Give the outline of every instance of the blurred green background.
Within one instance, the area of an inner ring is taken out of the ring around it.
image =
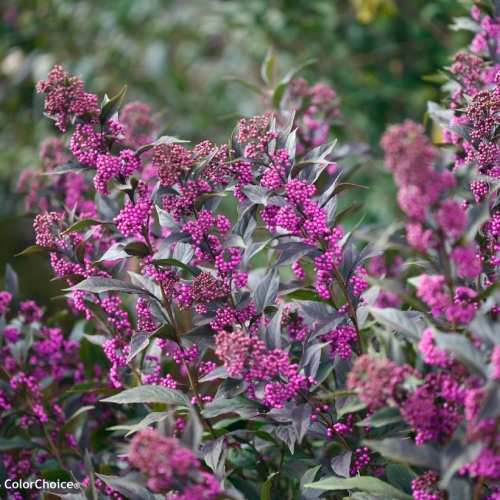
[[[422,120],[427,100],[439,100],[439,87],[422,80],[422,75],[431,74],[449,63],[453,54],[468,43],[471,35],[448,30],[453,17],[469,14],[466,2],[447,0],[194,0],[190,1],[130,0],[9,0],[0,3],[0,232],[1,236],[0,269],[9,261],[20,275],[23,296],[46,302],[46,298],[58,293],[59,285],[46,286],[51,276],[45,256],[12,258],[14,254],[35,242],[30,217],[21,218],[22,202],[14,189],[20,170],[38,166],[38,145],[44,137],[56,132],[52,122],[42,117],[43,99],[33,91],[37,81],[44,78],[55,63],[62,64],[69,73],[83,75],[87,92],[114,95],[127,85],[126,101],[142,100],[152,107],[165,124],[171,124],[170,134],[195,141],[209,139],[215,142],[225,141],[235,125],[234,114],[250,115],[264,111],[258,98],[242,86],[224,79],[231,74],[260,84],[260,66],[269,48],[273,48],[277,58],[277,73],[282,76],[290,69],[311,58],[318,61],[301,73],[310,83],[323,82],[332,86],[341,98],[341,110],[345,126],[341,140],[365,140],[375,148],[387,124],[410,118]],[[365,209],[377,220],[388,221],[394,208],[392,183],[375,162],[359,173],[357,181],[369,185],[371,189],[365,200]]]

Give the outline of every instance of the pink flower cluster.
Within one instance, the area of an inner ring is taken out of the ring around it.
[[[72,122],[78,117],[82,117],[85,113],[99,115],[98,103],[98,99],[97,95],[85,93],[83,89],[83,81],[77,77],[69,77],[69,74],[63,70],[62,66],[56,66],[49,74],[47,82],[39,82],[36,87],[38,93],[46,93],[47,95],[45,102],[45,111],[48,115],[56,118],[56,126],[64,133],[67,129],[68,122]]]
[[[221,492],[218,482],[213,476],[200,470],[200,463],[196,456],[191,450],[181,447],[177,438],[163,436],[149,427],[136,433],[130,443],[128,457],[130,464],[146,475],[148,487],[155,492],[165,492],[173,489],[177,491],[171,498],[178,500],[191,500],[196,499],[215,500]]]
[[[265,383],[262,403],[275,408],[283,408],[285,402],[296,398],[299,390],[307,390],[310,384],[315,384],[314,380],[298,373],[298,365],[290,362],[289,355],[282,350],[276,349],[270,351],[266,350],[264,342],[255,337],[248,337],[243,330],[239,329],[233,332],[221,331],[216,338],[216,354],[224,363],[230,376],[236,378],[240,378],[252,384]]]

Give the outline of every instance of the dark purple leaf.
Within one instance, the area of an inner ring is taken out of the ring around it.
[[[292,424],[297,434],[297,442],[300,444],[302,440],[308,431],[310,427],[311,423],[311,415],[312,409],[310,403],[305,403],[298,406],[292,410]]]
[[[278,426],[275,431],[278,438],[287,444],[292,455],[294,454],[294,448],[297,441],[297,434],[294,428],[290,426]]]
[[[267,306],[273,305],[277,296],[280,280],[277,270],[273,269],[259,282],[254,291],[254,304],[258,313],[262,312]]]
[[[132,336],[130,347],[130,351],[128,355],[126,363],[128,364],[134,357],[148,346],[150,342],[150,337],[154,335],[156,332],[135,331]]]
[[[155,500],[155,496],[148,490],[145,487],[141,486],[136,476],[127,477],[109,476],[95,473],[95,475],[115,491],[124,495],[130,500]]]
[[[121,281],[122,280],[111,279],[100,277],[92,277],[84,280],[80,283],[70,288],[63,290],[68,291],[78,290],[96,293],[101,293],[109,291],[117,291],[130,294],[145,295],[151,295],[150,293],[135,285]]]
[[[203,324],[205,325],[198,326],[186,333],[182,335],[182,338],[186,338],[195,343],[204,346],[211,347],[215,346],[215,337],[217,333],[209,324]]]
[[[341,477],[346,478],[350,477],[349,471],[350,469],[352,455],[352,451],[346,451],[335,457],[331,460],[331,465],[333,472],[337,475]]]

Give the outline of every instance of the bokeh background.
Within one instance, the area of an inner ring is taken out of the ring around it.
[[[23,296],[45,303],[61,289],[57,283],[47,284],[51,277],[46,256],[12,257],[34,242],[31,214],[24,214],[22,200],[15,187],[20,170],[38,166],[38,144],[54,131],[53,123],[42,116],[43,98],[35,93],[35,85],[57,62],[72,74],[83,75],[87,92],[112,96],[128,85],[126,101],[141,100],[149,104],[172,135],[195,141],[207,139],[217,142],[225,141],[235,126],[237,116],[259,114],[265,109],[256,94],[226,77],[235,76],[262,85],[260,67],[270,47],[276,55],[278,76],[312,58],[318,61],[300,72],[310,83],[323,82],[333,87],[339,94],[343,119],[342,140],[366,141],[377,151],[378,141],[387,125],[408,118],[422,121],[428,100],[440,100],[440,85],[423,77],[450,63],[452,55],[470,41],[470,34],[448,29],[454,17],[466,16],[471,3],[452,0],[164,0],[0,0],[0,274],[8,261],[18,273]],[[371,161],[357,173],[356,181],[371,187],[363,206],[370,219],[389,222],[394,208],[392,183],[377,161]]]

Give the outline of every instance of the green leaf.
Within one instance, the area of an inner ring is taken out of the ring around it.
[[[197,276],[201,274],[201,270],[197,267],[182,263],[182,262],[176,259],[171,258],[162,259],[154,260],[153,263],[158,265],[162,267],[178,267],[188,272],[193,276]]]
[[[137,241],[129,243],[123,247],[123,250],[127,255],[140,257],[142,258],[150,255],[150,252],[148,246],[142,242]]]
[[[401,489],[406,493],[411,494],[412,490],[411,483],[417,476],[411,469],[402,465],[398,464],[388,464],[386,470],[386,474],[390,484],[399,489]]]
[[[279,474],[279,472],[275,472],[270,474],[264,484],[261,493],[261,497],[260,495],[261,500],[271,500],[271,496],[270,493],[272,485],[272,479],[275,475]]]
[[[240,84],[249,90],[257,94],[258,95],[262,95],[263,91],[259,86],[251,82],[239,77],[233,76],[226,76],[222,78],[222,80],[235,82]]]
[[[440,469],[440,460],[439,453],[434,448],[427,444],[417,445],[410,439],[389,438],[380,441],[370,440],[366,440],[361,443],[378,452],[385,457],[405,464],[415,465],[424,467],[439,471]]]
[[[106,94],[101,105],[101,111],[99,119],[101,126],[104,126],[108,120],[110,118],[118,111],[121,106],[124,96],[128,87],[124,86],[120,93],[111,99],[108,99]]]
[[[85,406],[80,408],[68,418],[62,427],[62,429],[66,429],[70,423],[76,419],[79,416],[96,408],[94,407],[96,406]]]
[[[171,410],[166,412],[153,412],[149,414],[142,420],[131,429],[125,436],[126,437],[138,431],[143,428],[148,426],[154,423],[163,421],[175,412],[175,410]]]
[[[279,109],[281,99],[286,89],[290,83],[292,79],[304,69],[308,66],[317,62],[317,59],[311,59],[306,61],[302,64],[285,75],[285,76],[278,84],[275,88],[273,93],[272,102],[275,108]]]
[[[44,247],[37,245],[32,245],[21,252],[15,255],[16,257],[33,253],[46,252],[54,252],[54,249]]]
[[[108,402],[120,404],[149,403],[160,403],[174,405],[190,406],[190,398],[181,391],[167,388],[162,386],[150,386],[146,385],[126,390],[114,396],[100,400],[103,402]]]
[[[366,186],[350,183],[339,183],[335,188],[332,194],[332,196],[334,196],[344,191],[352,189],[363,189],[367,190],[370,189]]]
[[[260,70],[262,78],[267,85],[272,85],[274,75],[275,63],[275,58],[274,51],[270,48],[269,48]]]
[[[29,449],[37,447],[37,445],[28,440],[23,438],[19,436],[12,438],[0,438],[0,451],[6,451],[16,449]]]
[[[412,500],[413,497],[376,478],[372,477],[357,476],[352,478],[338,478],[332,477],[313,483],[309,483],[304,486],[316,489],[323,489],[327,491],[348,490],[356,488],[362,490],[363,492],[381,495],[385,495],[394,500]]]
[[[62,233],[61,234],[61,235],[65,235],[71,233],[71,232],[75,232],[81,229],[87,228],[93,226],[104,224],[115,224],[112,222],[108,222],[100,220],[94,219],[84,219],[75,223]]]
[[[163,144],[172,144],[187,143],[191,141],[182,140],[169,136],[163,136],[153,143],[143,146],[136,150],[135,155],[137,157],[141,155],[145,152],[152,149],[156,146]]]
[[[397,423],[404,420],[399,409],[395,407],[386,407],[379,410],[368,418],[356,423],[355,425],[363,427],[370,426],[374,428],[378,428],[387,425]]]
[[[367,306],[372,316],[381,323],[406,335],[412,341],[419,342],[421,339],[423,328],[422,326],[416,324],[415,320],[409,317],[407,313],[394,308],[378,308],[370,306]]]

